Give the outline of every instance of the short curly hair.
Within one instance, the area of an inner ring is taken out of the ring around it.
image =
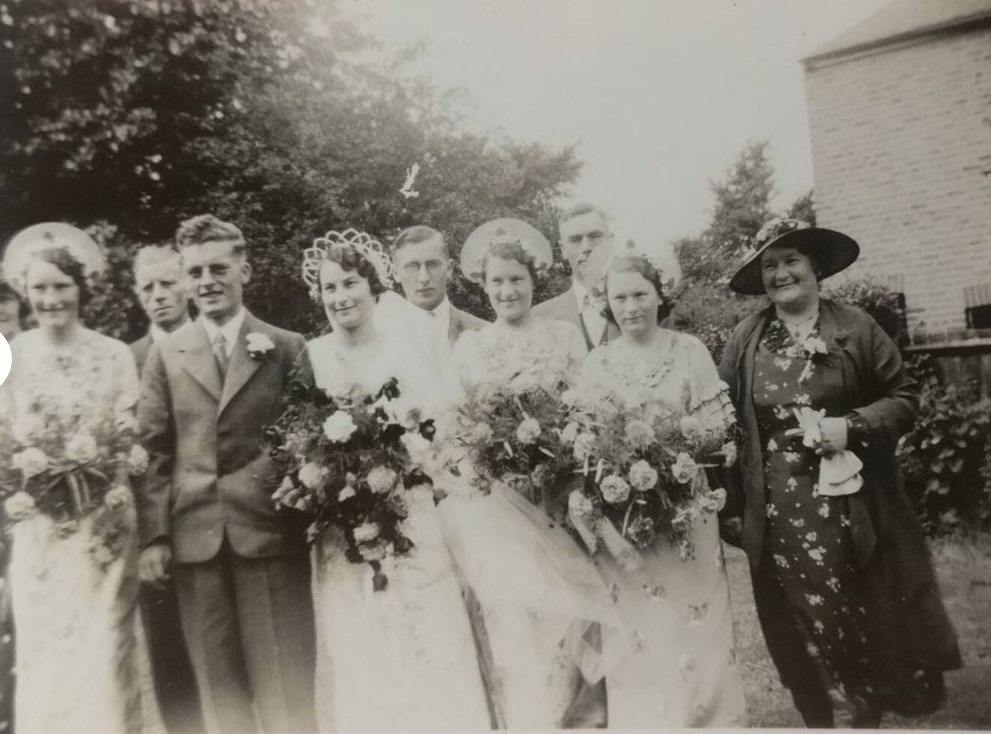
[[[376,299],[388,289],[374,265],[368,260],[352,245],[345,243],[334,243],[327,251],[323,259],[324,262],[331,261],[339,265],[344,271],[356,273],[367,280],[372,294]],[[317,293],[317,301],[321,297]]]
[[[55,266],[64,274],[70,277],[79,289],[79,308],[81,309],[87,305],[92,297],[92,288],[86,276],[86,268],[83,262],[77,258],[65,247],[53,247],[39,250],[26,259],[23,268],[21,282],[25,291],[24,298],[28,300],[28,292],[27,275],[32,263],[36,261],[41,261]]]
[[[664,287],[661,271],[651,263],[647,257],[641,254],[630,254],[620,256],[613,260],[608,269],[604,281],[604,286],[606,298],[603,315],[610,324],[619,325],[609,305],[608,296],[608,288],[609,272],[637,272],[653,285],[660,301],[657,310],[657,320],[660,321],[670,315],[675,303]]]
[[[526,250],[522,243],[517,240],[504,240],[491,243],[482,258],[480,265],[481,283],[485,283],[487,276],[488,263],[493,258],[516,261],[525,266],[529,273],[534,287],[539,283],[539,273],[535,257]]]

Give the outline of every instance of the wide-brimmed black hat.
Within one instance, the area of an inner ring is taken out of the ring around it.
[[[760,268],[761,255],[769,248],[777,245],[800,246],[811,254],[820,270],[819,275],[821,279],[837,273],[850,266],[859,256],[860,248],[856,241],[847,235],[831,229],[813,227],[801,220],[789,218],[777,218],[766,223],[755,236],[742,264],[729,282],[730,288],[738,293],[750,295],[761,295],[765,293]]]

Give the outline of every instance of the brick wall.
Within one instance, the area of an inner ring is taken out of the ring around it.
[[[902,47],[881,49],[836,61],[808,63],[805,75],[815,176],[815,196],[819,225],[847,232],[862,244],[861,260],[848,272],[902,280],[912,323],[939,330],[965,326],[963,287],[991,281],[991,178],[980,171],[991,166],[991,127],[984,120],[991,117],[991,27],[960,33],[935,36]]]

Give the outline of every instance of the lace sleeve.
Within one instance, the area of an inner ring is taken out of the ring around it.
[[[727,430],[735,421],[735,413],[728,394],[727,386],[720,378],[714,362],[706,347],[696,338],[682,334],[688,357],[689,377],[689,413],[698,418],[706,429],[721,432]]]

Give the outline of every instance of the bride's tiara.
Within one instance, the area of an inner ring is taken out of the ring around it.
[[[364,259],[372,265],[384,287],[392,287],[392,270],[391,261],[381,244],[366,233],[350,228],[342,232],[332,231],[314,241],[312,246],[303,251],[302,276],[314,297],[319,294],[319,275],[321,266],[326,260],[332,248],[336,246],[351,247]]]

